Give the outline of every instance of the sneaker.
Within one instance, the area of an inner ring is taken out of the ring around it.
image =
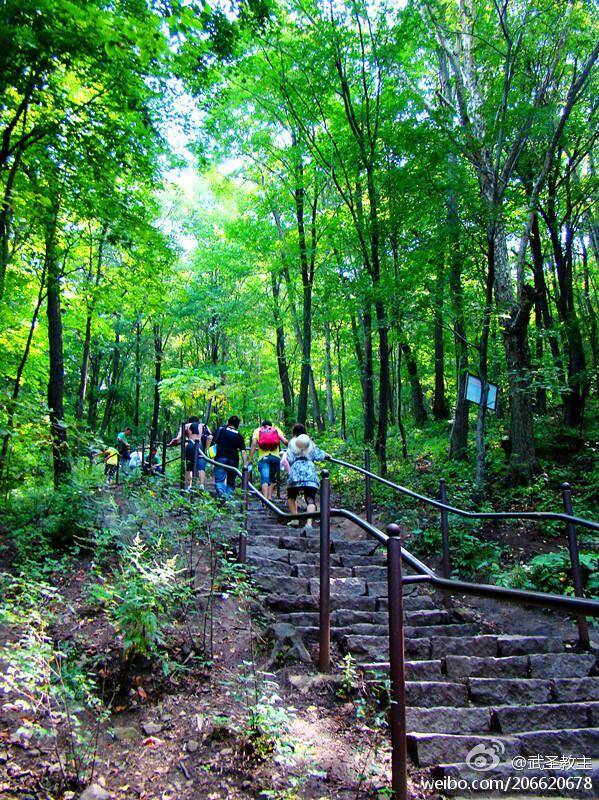
[[[287,527],[299,528],[300,526],[300,521],[298,520],[291,520],[291,521],[287,523]]]
[[[201,491],[205,491],[205,487],[204,484],[200,484],[199,486],[199,490]]]

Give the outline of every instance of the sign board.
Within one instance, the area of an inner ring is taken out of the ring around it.
[[[466,395],[466,399],[471,402],[478,404],[480,404],[482,389],[482,384],[480,379],[470,374],[467,375]],[[496,408],[498,389],[498,385],[488,382],[487,408],[494,411]]]

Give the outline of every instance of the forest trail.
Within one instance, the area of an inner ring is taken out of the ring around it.
[[[415,767],[434,768],[435,777],[466,781],[470,790],[479,778],[504,780],[518,778],[530,788],[522,794],[539,795],[539,778],[572,779],[570,797],[595,797],[599,786],[599,680],[595,653],[579,653],[558,634],[551,635],[551,620],[538,616],[539,627],[544,627],[548,635],[515,635],[456,602],[447,611],[439,597],[414,585],[406,588],[405,608],[409,752]],[[331,631],[337,662],[348,652],[356,658],[370,685],[383,685],[388,666],[388,628],[385,553],[373,540],[349,539],[346,532],[332,532]],[[318,641],[318,530],[283,528],[275,519],[266,517],[258,501],[254,499],[250,512],[247,555],[268,607],[276,612],[280,634],[292,641],[287,626],[292,626],[296,636],[309,645]],[[481,772],[465,761],[476,746],[501,749],[502,758],[496,766]],[[519,767],[543,752],[555,756],[552,768]],[[493,796],[486,787],[479,796]],[[519,768],[511,766],[514,758]]]

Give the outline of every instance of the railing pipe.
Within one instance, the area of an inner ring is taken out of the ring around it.
[[[560,522],[571,522],[582,527],[599,532],[599,523],[576,517],[570,517],[566,514],[551,512],[473,512],[449,505],[445,505],[439,501],[413,491],[371,472],[370,475],[372,479],[405,495],[426,504],[439,509],[445,507],[448,513],[452,513],[465,518],[483,520],[517,519],[540,520]],[[330,456],[326,459],[331,462],[365,475],[366,471],[360,466]]]
[[[542,608],[559,611],[569,614],[582,613],[599,618],[599,602],[586,598],[579,598],[483,584],[470,583],[454,579],[446,579],[439,576],[425,564],[402,547],[402,560],[418,573],[418,581],[427,581],[440,590],[449,591],[454,594],[465,594],[525,605],[531,605]],[[385,533],[346,509],[331,508],[330,514],[331,518],[343,518],[351,521],[375,539],[380,544],[386,544],[389,537]],[[266,499],[250,481],[247,488],[266,507],[273,511],[278,518],[288,520],[303,520],[320,518],[321,512],[291,514],[282,510],[272,502]],[[241,470],[228,465],[221,466],[241,477]],[[574,519],[565,514],[555,515],[567,520]],[[206,456],[206,460],[214,465],[219,463]],[[411,577],[405,582],[411,582]]]
[[[387,542],[388,610],[390,669],[390,690],[391,694],[390,719],[392,754],[392,788],[396,800],[407,800],[407,758],[405,664],[402,575],[402,552],[399,526],[391,524],[387,528],[389,538]]]
[[[443,567],[443,576],[448,579],[451,577],[450,551],[449,544],[449,534],[448,513],[446,508],[441,508],[441,529],[442,545]],[[445,505],[447,504],[447,491],[445,478],[440,478],[439,494],[441,502]],[[444,596],[444,604],[448,609],[451,605],[451,595],[445,591]]]
[[[146,441],[145,437],[146,436],[142,437],[142,445],[141,466],[141,473],[143,474],[145,467],[145,452],[146,446],[145,448]]]
[[[115,477],[115,485],[119,485],[120,469],[120,453],[117,457],[117,461]]]
[[[371,453],[369,448],[366,448],[364,452],[365,478],[365,502],[366,518],[369,523],[372,523],[372,495],[371,472]]]
[[[572,576],[575,596],[581,598],[584,596],[582,576],[579,554],[578,539],[575,525],[571,522],[567,522],[566,527],[572,572]],[[579,645],[581,649],[590,649],[589,631],[585,615],[577,615],[577,620],[579,635]],[[565,511],[568,516],[573,517],[573,510],[571,494],[571,488],[569,483],[562,483],[562,497]]]
[[[186,447],[185,428],[186,430],[185,422],[183,421],[180,428],[180,486],[180,490],[183,491],[185,487],[185,453]]]
[[[248,466],[244,463],[241,473],[242,493],[243,497],[242,502],[242,507],[243,521],[239,532],[238,555],[238,562],[244,565],[247,561],[247,535],[248,513],[249,500],[248,493],[248,486],[249,482],[248,473]]]
[[[319,607],[319,672],[326,673],[330,671],[330,514],[331,510],[330,501],[330,481],[328,471],[323,471],[320,492],[320,584]]]

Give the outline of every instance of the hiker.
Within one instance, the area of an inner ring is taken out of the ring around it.
[[[329,456],[316,445],[306,433],[301,433],[290,440],[287,448],[286,455],[290,468],[287,490],[288,506],[291,514],[297,514],[297,499],[300,493],[304,495],[307,505],[307,512],[312,513],[316,511],[316,495],[319,484],[317,472],[314,462],[325,460]],[[287,524],[292,527],[300,527],[300,520],[292,520]],[[307,519],[306,528],[312,528],[312,519]]]
[[[104,465],[104,474],[106,477],[106,485],[111,484],[116,478],[119,461],[119,453],[117,449],[113,447],[108,446],[94,455],[93,458],[103,459]]]
[[[131,452],[130,457],[128,462],[128,466],[129,470],[137,469],[137,468],[141,467],[142,463],[142,451],[138,449]]]
[[[292,429],[292,438],[298,436],[302,434],[307,434],[307,430],[305,426],[301,423],[295,423]],[[288,461],[286,452],[283,452],[281,456],[280,463],[287,473],[290,473],[291,467]]]
[[[200,491],[205,491],[205,476],[206,462],[204,454],[212,441],[212,435],[208,427],[196,416],[191,416],[184,429],[186,442],[185,451],[186,472],[185,491],[190,492],[192,488],[194,471],[198,473],[199,480],[199,487]],[[179,430],[178,435],[170,441],[169,447],[180,443],[182,431]],[[193,463],[197,455],[197,462]]]
[[[143,465],[143,473],[153,475],[160,474],[160,475],[164,474],[160,459],[158,455],[157,448],[154,444],[150,448],[150,452]]]
[[[226,426],[219,427],[215,433],[213,439],[216,449],[215,461],[219,464],[215,466],[214,475],[217,500],[227,500],[232,496],[235,486],[235,473],[224,468],[221,464],[238,468],[239,464],[239,455],[241,451],[244,465],[246,461],[246,449],[243,437],[238,431],[240,421],[239,417],[234,415],[229,418]]]
[[[119,460],[119,467],[123,475],[127,475],[128,473],[129,463],[131,455],[131,446],[128,440],[128,436],[130,436],[132,431],[131,426],[126,426],[123,431],[117,434],[116,443],[116,448],[118,452]]]
[[[252,464],[255,453],[258,449],[258,460],[257,465],[260,476],[261,492],[266,499],[272,499],[273,486],[276,482],[280,469],[280,443],[287,445],[288,441],[281,430],[268,420],[263,420],[260,427],[256,428],[252,435],[249,457],[249,464]]]

